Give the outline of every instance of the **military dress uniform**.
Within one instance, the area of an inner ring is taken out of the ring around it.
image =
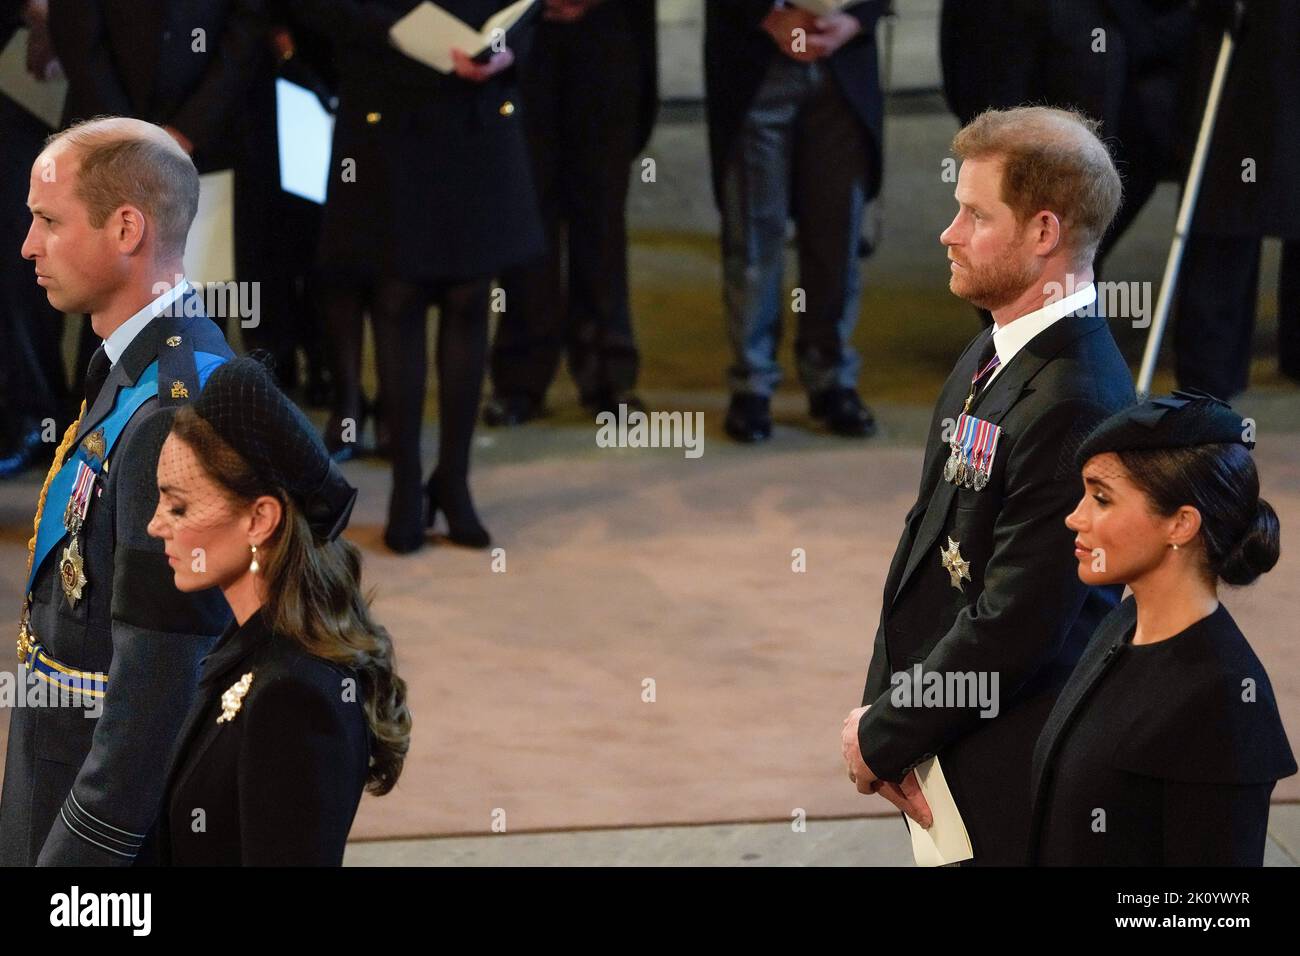
[[[985,329],[970,342],[942,390],[931,425],[917,501],[910,510],[886,580],[882,611],[865,686],[858,741],[865,763],[881,779],[898,782],[918,764],[936,755],[968,832],[976,864],[1024,864],[1028,852],[1030,764],[1033,746],[1056,696],[1098,622],[1119,601],[1118,589],[1091,589],[1080,582],[1065,517],[1075,508],[1083,490],[1072,452],[1094,424],[1135,399],[1130,374],[1105,323],[1090,307],[1096,293],[1091,286],[1055,304],[1056,310],[1078,310],[1052,321],[1048,311],[1018,318],[999,333],[1002,338],[1041,328],[1002,362],[1003,346]],[[911,677],[917,664],[929,672],[998,676],[998,714],[981,719],[979,706],[901,706],[892,701],[891,675],[901,671]]]
[[[134,861],[159,809],[168,761],[198,678],[198,663],[228,622],[229,610],[217,589],[187,595],[178,591],[161,543],[145,532],[158,503],[156,465],[176,407],[197,395],[212,369],[233,355],[217,326],[204,315],[200,296],[187,284],[162,296],[127,322],[135,333],[110,369],[107,349],[97,351],[87,382],[105,375],[65,437],[42,492],[19,631],[20,692],[42,682],[52,702],[56,692],[96,700],[95,706],[16,706],[11,718],[0,808],[0,865],[125,865]]]

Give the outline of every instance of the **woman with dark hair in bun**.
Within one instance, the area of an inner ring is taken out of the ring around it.
[[[1089,585],[1127,584],[1133,593],[1102,621],[1054,706],[1035,749],[1031,782],[1034,796],[1029,862],[1041,865],[1261,865],[1274,783],[1297,769],[1265,670],[1218,597],[1218,584],[1247,585],[1274,566],[1279,556],[1279,522],[1271,506],[1261,498],[1247,423],[1225,403],[1199,392],[1184,391],[1134,405],[1099,424],[1078,450],[1085,494],[1065,524],[1075,532],[1079,577]]]
[[[403,767],[411,726],[405,684],[395,671],[391,638],[372,618],[360,585],[359,549],[340,537],[356,497],[308,420],[279,390],[264,365],[247,358],[230,361],[214,372],[200,398],[177,414],[158,464],[159,503],[148,533],[163,540],[179,591],[221,588],[235,618],[204,663],[195,699],[180,735],[168,782],[158,836],[163,859],[175,865],[338,865],[363,789],[382,795],[393,788]]]

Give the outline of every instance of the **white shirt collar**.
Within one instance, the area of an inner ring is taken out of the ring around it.
[[[1091,305],[1096,300],[1097,292],[1094,284],[1090,282],[1062,299],[1052,301],[1035,311],[1019,317],[1004,325],[996,326],[993,333],[993,341],[1000,363],[987,381],[991,380],[1010,362],[1012,358],[1036,336],[1063,317]]]
[[[111,366],[115,366],[132,341],[147,324],[174,303],[189,287],[187,280],[182,277],[181,281],[140,310],[116,329],[102,342]]]

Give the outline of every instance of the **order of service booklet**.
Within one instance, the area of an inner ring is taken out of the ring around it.
[[[454,72],[452,48],[458,48],[472,59],[487,50],[491,44],[495,31],[507,31],[524,16],[536,0],[518,0],[494,14],[479,29],[475,29],[437,5],[426,0],[391,27],[389,35],[394,46],[407,56],[446,74]]]
[[[947,865],[974,858],[969,836],[945,778],[937,757],[932,757],[915,767],[919,785],[932,813],[933,824],[927,831],[907,816],[916,866],[927,867]]]

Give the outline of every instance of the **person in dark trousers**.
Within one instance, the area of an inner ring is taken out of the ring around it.
[[[491,360],[493,395],[483,411],[489,425],[517,425],[543,414],[545,396],[564,353],[583,405],[592,412],[642,407],[635,393],[639,363],[629,300],[625,210],[632,162],[648,143],[657,107],[656,0],[541,0],[546,7],[528,58],[520,64],[520,85],[540,205],[547,232],[547,252],[538,261],[504,271],[500,280],[505,299],[494,338]]]
[[[36,460],[47,459],[57,443],[58,434],[75,413],[59,347],[63,329],[62,316],[48,304],[43,290],[33,281],[31,266],[15,254],[0,255],[0,479],[24,473]],[[38,154],[51,128],[8,97],[0,95],[0,237],[4,250],[19,249],[32,220],[26,205],[30,157]],[[0,5],[0,49],[8,45],[19,26],[28,27],[27,66],[32,75],[43,78],[58,64],[49,41],[45,0],[4,0]]]
[[[705,64],[707,114],[714,195],[722,217],[723,298],[734,361],[727,375],[731,398],[724,428],[736,441],[754,443],[771,437],[770,399],[783,374],[776,359],[784,301],[782,291],[787,220],[796,220],[799,252],[799,288],[790,301],[799,321],[795,349],[800,380],[809,397],[809,412],[837,434],[862,437],[874,432],[876,422],[856,391],[860,360],[850,341],[859,306],[861,225],[865,203],[879,193],[882,169],[883,100],[878,73],[874,27],[890,5],[884,0],[866,0],[822,17],[769,0],[715,0],[706,5]]]
[[[1294,172],[1300,162],[1300,0],[1249,0],[1222,96],[1181,269],[1172,327],[1177,383],[1229,399],[1248,387],[1263,237],[1282,239],[1278,291],[1278,353],[1281,373],[1300,383],[1300,185]],[[1233,6],[1226,0],[1200,0],[1197,34],[1189,58],[1194,67],[1185,140],[1189,152],[1204,108],[1210,77]]]
[[[54,309],[88,315],[100,344],[86,373],[86,397],[77,420],[66,430],[39,498],[18,632],[20,692],[56,705],[15,708],[10,721],[0,805],[0,865],[116,866],[153,859],[143,842],[159,811],[169,757],[198,679],[198,664],[227,623],[229,613],[217,592],[177,592],[162,546],[145,533],[155,504],[158,456],[176,408],[198,396],[213,368],[233,356],[218,327],[204,315],[202,299],[182,276],[185,241],[198,205],[199,183],[194,164],[169,135],[155,125],[128,118],[105,118],[63,130],[34,161],[29,180],[32,225],[22,247]]]
[[[445,513],[450,541],[485,549],[491,540],[474,509],[468,482],[471,443],[479,410],[486,358],[491,280],[504,269],[536,257],[545,248],[515,84],[513,45],[527,44],[533,21],[526,18],[509,31],[506,45],[484,62],[472,62],[460,51],[453,74],[443,74],[395,50],[388,36],[393,25],[416,6],[416,0],[301,0],[295,11],[301,22],[334,40],[340,88],[320,257],[331,346],[345,356],[361,356],[361,318],[368,311],[374,332],[382,412],[388,425],[393,481],[383,540],[397,554],[418,550],[438,511]],[[439,307],[437,342],[439,444],[438,465],[423,484],[420,445],[427,371],[426,346],[427,311],[434,301]],[[443,7],[475,27],[507,4],[491,0],[456,0]],[[360,420],[361,407],[337,408],[324,437],[332,452],[349,439],[344,429]]]
[[[1030,860],[1039,865],[1106,866],[1261,866],[1265,850],[1271,793],[1277,781],[1297,771],[1267,673],[1218,595],[1219,584],[1243,587],[1276,565],[1281,532],[1275,510],[1261,497],[1246,420],[1225,403],[1201,393],[1180,391],[1127,408],[1101,424],[1076,453],[1086,492],[1068,518],[1080,580],[1092,586],[1128,585],[1131,595],[1103,621],[1057,701],[1035,747],[1031,785],[1034,798]]]
[[[1052,704],[1094,628],[1119,600],[1118,591],[1090,588],[1078,580],[1064,520],[1081,493],[1071,453],[1091,427],[1134,400],[1131,377],[1103,317],[1096,314],[1091,261],[1120,203],[1120,179],[1093,123],[1075,112],[1036,107],[984,113],[957,134],[952,149],[961,160],[956,191],[959,212],[940,238],[948,252],[953,293],[992,312],[995,329],[980,332],[965,349],[938,397],[925,450],[919,489],[889,569],[862,702],[845,720],[841,739],[850,776],[861,793],[881,793],[924,826],[932,820],[913,768],[936,756],[971,840],[974,865],[1023,865],[1029,836],[1029,772],[1032,749]],[[918,676],[922,681],[984,681],[983,693],[926,706],[920,694],[894,693]]]
[[[218,587],[232,611],[233,620],[204,664],[194,702],[181,733],[156,836],[163,863],[174,865],[341,865],[347,835],[364,789],[384,795],[396,784],[408,749],[411,725],[404,680],[396,673],[392,638],[372,617],[361,587],[361,552],[341,537],[358,494],[333,463],[314,426],[279,389],[268,369],[252,358],[240,358],[216,370],[196,403],[178,413],[159,457],[157,509],[148,528],[172,558],[176,588],[185,593]],[[200,566],[189,559],[196,552],[207,556]]]

